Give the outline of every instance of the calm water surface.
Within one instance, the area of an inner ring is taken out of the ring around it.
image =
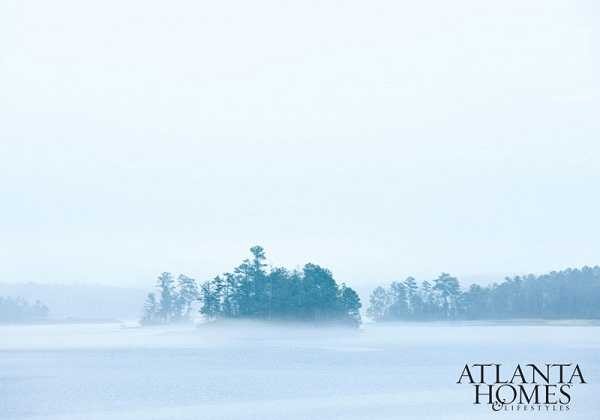
[[[100,419],[104,420],[243,419],[279,420],[320,419],[510,419],[515,418],[598,419],[600,414],[600,327],[567,325],[371,324],[356,332],[327,329],[264,327],[248,324],[241,325],[161,328],[124,328],[119,324],[80,325],[0,326],[0,419]],[[575,386],[569,412],[540,413],[492,412],[488,406],[474,406],[472,386],[456,384],[464,363],[579,363],[588,384]]]

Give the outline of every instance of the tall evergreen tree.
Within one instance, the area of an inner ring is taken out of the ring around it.
[[[178,277],[177,310],[181,318],[188,319],[191,317],[191,313],[194,307],[194,303],[199,300],[199,293],[196,281],[192,278],[182,274]]]
[[[215,286],[215,281],[207,281],[202,284],[200,290],[202,305],[200,312],[204,314],[209,320],[215,319],[221,312],[219,290]]]
[[[160,307],[159,314],[163,322],[170,322],[173,318],[174,313],[176,309],[176,292],[174,286],[174,281],[170,272],[163,272],[158,278],[157,286],[160,292]]]
[[[337,286],[330,271],[314,264],[309,263],[304,266],[303,271],[304,300],[303,305],[309,319],[316,321],[325,321],[335,318],[335,311],[338,293]]]
[[[382,287],[376,287],[373,291],[370,296],[369,302],[369,306],[367,310],[367,315],[371,318],[376,321],[381,321],[385,320],[389,310],[390,302],[390,297],[387,291]]]
[[[395,319],[405,319],[409,318],[409,310],[407,298],[407,292],[405,284],[402,282],[393,282],[390,286],[391,303],[388,310],[388,314],[386,314],[386,318]]]
[[[339,300],[341,304],[341,309],[340,318],[345,322],[353,326],[358,326],[361,322],[360,310],[361,304],[358,294],[352,289],[343,284],[339,289]]]
[[[411,318],[418,317],[421,310],[421,304],[420,299],[418,293],[418,287],[414,278],[409,276],[404,282],[405,288],[406,288],[407,310]]]
[[[460,287],[457,279],[446,273],[442,273],[438,278],[434,280],[434,285],[433,289],[439,293],[441,298],[444,314],[446,318],[450,319],[456,317],[457,309],[458,297],[460,293]]]
[[[159,316],[160,318],[160,307],[158,302],[154,293],[149,293],[144,304],[144,313],[142,318],[141,323],[145,325],[150,325],[158,323],[160,321]]]

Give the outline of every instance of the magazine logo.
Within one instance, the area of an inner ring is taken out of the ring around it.
[[[471,385],[474,393],[474,404],[488,404],[493,411],[521,411],[525,412],[540,411],[570,411],[573,399],[573,392],[576,386],[587,383],[578,364],[566,363],[558,363],[538,365],[534,364],[517,365],[508,367],[501,364],[483,363],[465,364],[456,384],[466,384]]]

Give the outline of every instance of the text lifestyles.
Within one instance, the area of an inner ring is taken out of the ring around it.
[[[546,410],[553,410],[569,411],[572,399],[572,390],[575,385],[587,383],[578,364],[566,363],[547,363],[542,365],[530,364],[521,364],[511,367],[493,363],[465,364],[456,384],[471,384],[474,388],[474,404],[489,404],[494,411],[505,410],[536,410],[541,411],[542,407]]]

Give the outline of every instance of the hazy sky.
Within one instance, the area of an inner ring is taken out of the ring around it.
[[[416,275],[420,280],[444,271],[463,276],[540,272],[572,266],[600,264],[600,152],[599,7],[596,1],[244,1],[152,1],[4,0],[0,5],[0,172],[1,216],[0,281],[89,282],[148,287],[160,271],[184,272],[203,280],[236,265],[252,244],[263,244],[273,264],[294,267],[309,261],[331,268],[338,280],[363,286]]]

